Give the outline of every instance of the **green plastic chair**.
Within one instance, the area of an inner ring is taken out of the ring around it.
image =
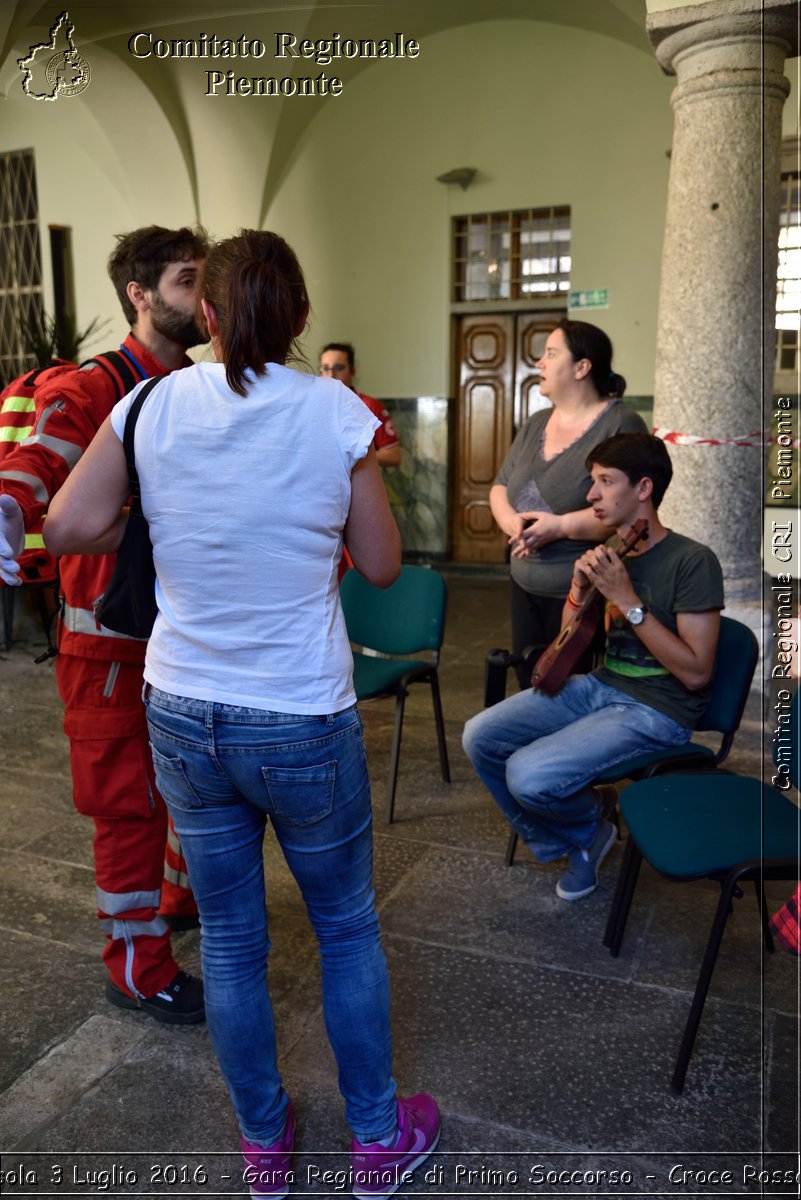
[[[393,695],[396,700],[387,797],[386,821],[391,824],[393,817],[405,702],[409,687],[415,683],[427,683],[431,690],[442,780],[451,782],[438,678],[439,655],[443,639],[446,608],[446,589],[444,579],[433,569],[403,565],[399,578],[387,589],[374,588],[354,568],[347,572],[341,582],[340,594],[350,642],[363,650],[354,649],[354,686],[359,701]],[[427,660],[407,656],[427,650],[430,656]],[[374,650],[379,656],[361,651]]]
[[[764,784],[760,779],[720,773],[664,775],[634,783],[621,795],[620,810],[630,832],[604,937],[613,957],[618,955],[643,858],[671,881],[684,882],[707,878],[720,882],[720,895],[671,1083],[674,1092],[681,1093],[727,920],[734,900],[742,896],[741,882],[752,879],[761,913],[764,944],[770,953],[774,949],[763,885],[765,879],[797,880],[799,871],[799,849],[801,845],[801,813],[788,794],[790,782],[799,787],[799,720],[801,701],[797,692],[790,709],[790,754],[776,755],[781,767],[773,777],[782,787]]]
[[[744,712],[759,654],[758,642],[752,630],[741,622],[722,616],[713,678],[707,706],[696,732],[715,732],[720,734],[720,742],[716,750],[694,740],[683,746],[664,748],[635,756],[600,774],[593,782],[594,786],[608,786],[626,779],[640,780],[661,774],[683,771],[712,770],[720,766],[729,754]],[[517,835],[513,830],[509,838],[505,859],[507,866],[512,864],[517,842]]]

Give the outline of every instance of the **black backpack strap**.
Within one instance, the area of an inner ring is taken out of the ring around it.
[[[43,372],[58,364],[53,364],[52,362],[46,366],[41,366],[35,369],[29,374],[20,380],[21,386],[30,387],[35,387],[39,377]]]
[[[108,351],[93,357],[88,362],[98,365],[112,380],[120,398],[132,390],[141,380],[141,376],[137,377],[133,371],[129,361],[124,355],[117,351]]]
[[[164,376],[155,376],[145,382],[129,409],[125,422],[123,444],[128,471],[131,496],[131,511],[135,513],[141,513],[141,498],[138,474],[135,463],[134,448],[135,427],[143,404],[147,397]]]

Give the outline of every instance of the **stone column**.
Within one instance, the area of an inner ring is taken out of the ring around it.
[[[655,381],[654,426],[681,434],[720,440],[754,434],[768,424],[772,389],[782,107],[790,86],[782,74],[785,57],[797,53],[796,0],[713,0],[648,16],[647,29],[663,69],[678,76],[672,99],[675,115],[660,288]],[[760,482],[763,451],[753,446],[671,445],[675,474],[664,504],[663,520],[672,527],[711,546],[722,560],[728,599],[756,600],[761,594],[760,542],[762,521]]]

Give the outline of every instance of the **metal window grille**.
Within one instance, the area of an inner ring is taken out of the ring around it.
[[[782,184],[778,254],[776,312],[776,371],[797,373],[801,367],[800,343],[801,339],[801,179],[798,171],[782,174]]]
[[[36,365],[36,358],[25,346],[24,325],[43,313],[42,262],[38,220],[38,203],[34,155],[32,150],[0,153],[0,382],[6,383],[23,371]]]
[[[571,219],[569,206],[466,215],[453,218],[452,297],[453,302],[493,300],[529,300],[535,304],[538,299],[568,292],[570,284],[571,254]]]

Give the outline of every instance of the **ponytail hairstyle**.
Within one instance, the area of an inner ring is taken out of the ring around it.
[[[295,343],[310,307],[303,274],[293,250],[277,233],[242,229],[237,236],[219,242],[211,250],[205,264],[202,288],[202,297],[214,307],[219,322],[219,340],[228,386],[242,397],[247,393],[246,371],[250,370],[257,376],[266,376],[268,363],[285,364],[290,357],[301,357]]]
[[[590,379],[599,395],[603,397],[623,397],[626,386],[625,378],[611,370],[613,348],[610,339],[600,328],[587,322],[570,320],[564,317],[557,327],[563,334],[572,357],[575,362],[585,358],[591,362]]]

